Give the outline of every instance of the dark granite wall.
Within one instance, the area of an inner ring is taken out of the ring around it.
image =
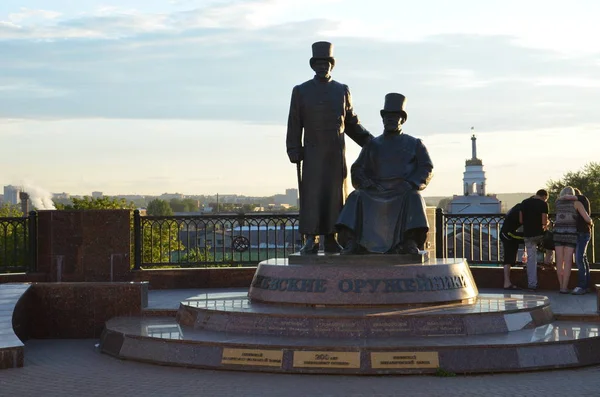
[[[49,211],[38,211],[38,272],[47,274],[47,281],[124,281],[129,280],[131,237],[131,212],[127,210],[97,210]]]
[[[15,311],[17,315],[13,320],[19,323],[13,324],[15,330],[20,329],[18,336],[23,339],[32,338],[36,339],[51,338],[61,339],[86,338],[96,338],[100,336],[106,321],[116,316],[139,316],[147,305],[147,298],[148,284],[144,282],[116,282],[112,283],[100,282],[62,282],[60,283],[35,283],[26,293]]]

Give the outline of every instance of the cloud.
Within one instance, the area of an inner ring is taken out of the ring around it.
[[[59,12],[37,9],[21,8],[19,12],[9,14],[8,17],[9,21],[15,24],[18,24],[25,21],[44,19],[48,20],[52,20],[57,18],[61,16],[61,13]]]
[[[335,80],[350,84],[357,113],[369,129],[380,129],[379,110],[386,92],[398,91],[408,95],[410,120],[406,127],[422,134],[467,130],[473,124],[482,130],[537,128],[570,125],[573,121],[600,122],[594,103],[600,102],[600,91],[588,89],[596,86],[600,78],[596,56],[565,57],[550,50],[524,48],[514,44],[514,37],[460,34],[431,36],[417,41],[392,41],[375,38],[329,37],[322,32],[335,31],[341,22],[327,19],[310,19],[298,22],[278,23],[277,17],[299,7],[298,2],[264,1],[217,3],[189,10],[166,13],[143,14],[135,10],[109,9],[71,19],[52,19],[53,23],[26,27],[0,26],[0,53],[6,54],[0,61],[0,118],[129,118],[237,120],[248,123],[273,124],[286,122],[291,87],[313,77],[308,65],[311,42],[323,39],[333,39],[338,62],[333,72]],[[548,111],[553,106],[561,111]]]

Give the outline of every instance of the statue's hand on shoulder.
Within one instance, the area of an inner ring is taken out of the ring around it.
[[[299,150],[289,151],[288,154],[289,159],[291,163],[298,163],[302,161],[303,161],[303,151],[301,147]]]

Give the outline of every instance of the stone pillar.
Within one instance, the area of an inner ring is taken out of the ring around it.
[[[130,277],[131,223],[131,214],[129,210],[74,210],[68,211],[44,210],[38,212],[38,256],[37,271],[48,274],[47,281],[128,281]]]
[[[425,244],[425,250],[428,250],[430,253],[430,258],[435,258],[436,256],[437,236],[436,235],[436,208],[432,206],[428,206],[426,209],[426,214],[429,226],[429,232],[428,230],[427,240]]]

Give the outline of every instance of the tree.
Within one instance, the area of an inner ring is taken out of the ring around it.
[[[583,194],[587,196],[590,201],[592,213],[600,211],[600,163],[590,162],[584,166],[582,170],[568,172],[560,179],[556,181],[548,180],[547,187],[549,194],[549,198],[548,202],[552,213],[554,209],[554,203],[560,192],[564,187],[569,186],[580,189]]]
[[[446,197],[442,199],[438,202],[437,208],[440,208],[444,210],[444,212],[448,212],[450,203],[453,199],[453,197]]]
[[[584,166],[581,170],[568,172],[560,179],[556,181],[549,180],[547,184],[547,189],[549,193],[549,198],[548,203],[550,208],[550,212],[554,212],[554,204],[562,189],[567,186],[578,188],[590,201],[591,212],[597,214],[600,210],[600,163],[590,162]],[[588,247],[588,255],[590,255],[593,247],[600,247],[600,233],[594,233],[593,240]],[[594,260],[594,256],[591,256],[590,261]],[[597,217],[594,222],[598,223]],[[596,254],[600,254],[597,250]]]
[[[71,198],[72,204],[67,204],[55,203],[57,210],[81,210],[126,209],[136,209],[134,202],[128,202],[123,198],[115,198],[107,196],[99,198],[93,198],[85,195],[83,198]]]
[[[194,212],[199,211],[200,205],[199,200],[196,200],[188,198],[183,200],[184,208],[184,212]]]
[[[158,199],[154,199],[148,203],[147,210],[147,214],[151,216],[173,216],[173,211],[172,206],[164,200]]]
[[[172,198],[169,202],[170,208],[171,208],[173,212],[185,212],[185,205],[181,199],[176,198]]]
[[[26,225],[24,221],[23,214],[18,206],[5,203],[0,206],[0,273],[16,271],[22,271],[23,267],[26,266],[28,258],[27,254],[28,250],[26,237],[27,231]]]
[[[21,210],[18,205],[12,205],[8,203],[3,203],[0,207],[0,218],[11,217],[22,217],[23,215],[22,211]]]

